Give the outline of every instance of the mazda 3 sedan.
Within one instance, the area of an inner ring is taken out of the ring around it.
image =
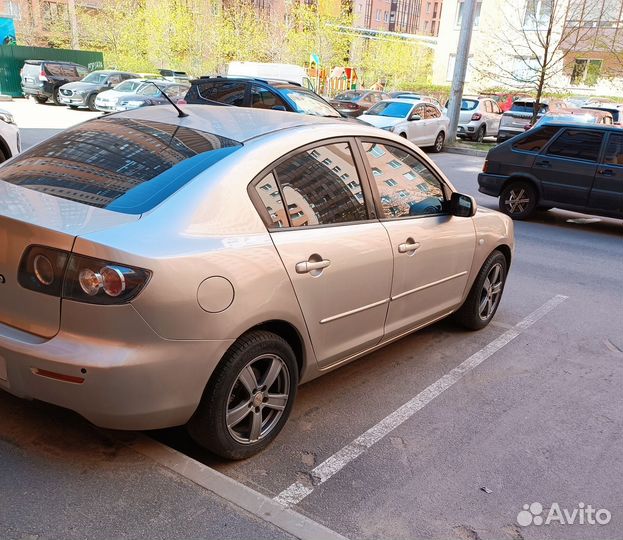
[[[195,441],[221,456],[240,460],[262,450],[280,432],[290,413],[298,385],[451,314],[469,329],[487,326],[497,310],[514,249],[512,220],[496,211],[477,210],[473,198],[457,193],[438,168],[415,146],[399,136],[360,124],[275,111],[189,105],[182,119],[171,106],[150,107],[94,119],[60,133],[0,166],[0,387],[17,396],[45,401],[76,411],[98,426],[119,429],[153,429],[186,424]]]

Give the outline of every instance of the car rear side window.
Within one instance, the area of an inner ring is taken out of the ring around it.
[[[609,137],[608,143],[605,151],[604,162],[613,165],[623,166],[623,135],[611,133]]]
[[[596,131],[573,129],[566,129],[556,140],[551,143],[546,153],[550,155],[590,161],[597,161],[603,137],[603,133]]]
[[[363,147],[367,158],[373,171],[378,170],[380,174],[374,173],[374,178],[379,194],[385,218],[400,218],[443,213],[445,198],[441,183],[432,172],[420,161],[402,149],[373,142],[364,142]]]
[[[512,146],[514,150],[533,152],[540,152],[547,143],[551,140],[553,136],[557,134],[560,128],[555,126],[546,126],[531,130],[527,136],[516,142]]]
[[[192,85],[185,99],[189,103],[201,104],[212,101],[240,107],[245,105],[245,97],[246,83],[238,81],[207,81],[198,83]]]
[[[289,221],[292,227],[335,224],[367,220],[368,216],[360,179],[355,164],[349,143],[337,143],[317,147],[299,153],[278,165],[275,170],[285,202]],[[264,182],[260,182],[260,190]]]
[[[86,122],[57,135],[21,154],[0,168],[0,180],[44,193],[96,207],[132,214],[146,213],[200,173],[241,146],[238,142],[213,134],[171,124],[121,117],[106,117]]]
[[[45,63],[44,66],[47,73],[52,76],[57,77],[71,77],[75,78],[79,76],[77,69],[77,66],[69,64],[65,64]]]
[[[255,185],[255,190],[263,207],[261,213],[263,214],[269,228],[280,228],[287,227],[289,223],[285,207],[277,181],[273,172],[271,172],[267,175]]]

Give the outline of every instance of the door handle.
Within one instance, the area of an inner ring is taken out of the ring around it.
[[[603,176],[614,176],[614,171],[611,169],[600,169],[599,171],[598,169],[598,174],[602,175]]]
[[[547,168],[551,168],[551,164],[550,161],[546,160],[542,160],[544,161],[539,161],[535,162],[535,165],[541,167]]]
[[[407,253],[412,252],[416,250],[420,247],[420,243],[416,242],[415,243],[412,239],[408,239],[406,243],[399,244],[398,247],[398,252],[401,253]]]
[[[327,267],[331,264],[331,260],[323,260],[317,261],[304,261],[296,263],[295,268],[296,272],[300,274],[309,273],[313,271],[321,270]]]

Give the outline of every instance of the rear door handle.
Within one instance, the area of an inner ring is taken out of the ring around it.
[[[295,269],[297,273],[302,274],[311,272],[315,270],[321,270],[327,267],[331,264],[331,260],[323,260],[317,261],[303,261],[295,264]]]
[[[538,161],[534,164],[537,166],[547,168],[551,168],[551,164],[550,161],[546,160],[541,160],[543,161]]]
[[[420,243],[416,242],[411,239],[408,239],[406,243],[399,244],[398,247],[398,252],[401,253],[407,253],[412,252],[416,250],[420,247]]]
[[[614,176],[614,171],[611,169],[600,169],[599,171],[598,169],[598,174],[602,175],[603,176]]]

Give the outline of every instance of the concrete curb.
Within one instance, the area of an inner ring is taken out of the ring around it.
[[[0,94],[0,101],[2,102],[6,102],[13,101],[13,99],[11,96],[3,94]]]
[[[287,508],[270,498],[195,460],[165,445],[139,434],[133,441],[119,441],[125,445],[150,459],[235,505],[254,516],[272,524],[287,533],[301,540],[347,540],[345,537],[301,514]]]
[[[452,146],[444,146],[443,151],[445,152],[466,155],[478,157],[486,157],[488,153],[487,151],[479,150],[475,150],[464,148]]]

